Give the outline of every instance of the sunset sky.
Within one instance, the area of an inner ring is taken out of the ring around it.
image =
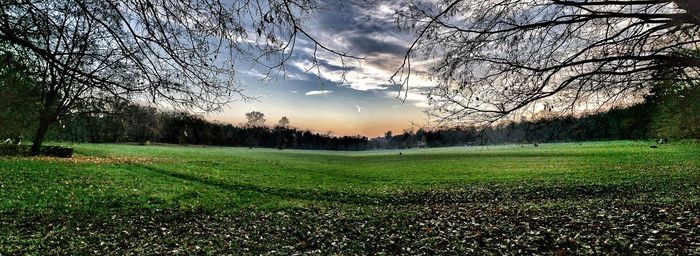
[[[411,86],[405,101],[398,100],[398,86],[389,83],[389,78],[400,65],[404,54],[413,39],[412,35],[399,31],[394,24],[395,2],[382,0],[380,4],[363,1],[343,1],[342,5],[334,5],[306,21],[303,28],[326,46],[366,58],[360,62],[348,62],[349,66],[343,69],[339,57],[326,52],[317,53],[321,66],[321,84],[317,72],[304,72],[310,67],[313,45],[305,38],[299,38],[292,59],[288,62],[287,78],[280,77],[264,83],[259,81],[266,69],[249,64],[239,64],[238,77],[247,95],[259,97],[257,102],[233,102],[221,112],[207,115],[208,119],[237,124],[245,121],[245,112],[258,111],[265,113],[268,125],[273,125],[283,116],[288,116],[292,126],[321,132],[332,131],[336,135],[353,135],[358,134],[372,137],[381,135],[388,130],[398,132],[415,124],[425,124],[428,120],[426,115],[422,112],[426,105],[425,97],[421,93],[432,86],[432,82],[417,76],[411,78]],[[412,67],[419,72],[427,67],[428,61],[416,61]],[[346,71],[346,83],[340,83],[342,71]]]

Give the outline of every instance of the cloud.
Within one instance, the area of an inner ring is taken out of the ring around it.
[[[316,76],[329,81],[346,86],[357,91],[382,91],[398,86],[389,80],[401,65],[407,50],[415,36],[397,29],[394,22],[396,17],[395,10],[401,7],[401,0],[371,1],[349,0],[342,3],[340,8],[321,13],[316,17],[319,21],[309,24],[309,31],[313,31],[312,36],[327,47],[356,56],[363,57],[362,61],[344,58],[322,50],[316,51],[312,44],[305,43],[299,49],[297,58],[289,62],[290,66],[299,70],[308,71],[310,76]],[[435,83],[425,73],[435,60],[411,59],[411,78],[410,87],[415,88],[427,88],[434,87]],[[312,60],[314,55],[317,59],[316,64]]]
[[[250,69],[246,70],[243,70],[237,71],[241,74],[245,76],[251,77],[260,80],[258,79],[263,79],[268,77],[268,76],[255,69]]]
[[[370,56],[376,54],[380,54],[387,53],[391,54],[395,56],[399,56],[405,53],[408,47],[396,41],[398,40],[390,35],[384,35],[378,34],[375,32],[369,35],[364,34],[360,35],[354,35],[347,37],[348,42],[352,45],[353,51],[359,52],[366,56]]]
[[[286,79],[302,81],[308,84],[328,81],[338,86],[354,90],[355,92],[332,86],[336,91],[342,91],[342,95],[348,97],[361,97],[369,93],[394,101],[398,92],[398,85],[389,80],[401,65],[407,49],[415,39],[415,35],[397,29],[395,23],[396,15],[395,10],[401,8],[403,1],[399,0],[368,1],[364,0],[347,0],[335,5],[331,8],[314,16],[315,21],[305,23],[305,29],[318,41],[326,47],[364,58],[361,62],[350,58],[344,58],[314,46],[314,42],[303,36],[299,37],[291,59],[287,62]],[[437,82],[429,74],[429,67],[435,65],[436,59],[427,59],[413,58],[411,62],[411,75],[408,94],[406,101],[416,106],[425,107],[428,101],[422,93],[435,86]],[[334,92],[329,90],[313,90],[305,93],[306,96],[326,95]],[[257,77],[259,73],[248,72],[250,76]],[[397,80],[406,77],[396,77]],[[304,93],[303,89],[298,94]]]
[[[325,95],[329,94],[333,92],[332,90],[317,90],[313,91],[309,91],[304,94],[308,96],[321,95]]]
[[[385,97],[389,97],[401,100],[405,102],[410,103],[415,106],[421,108],[428,108],[428,100],[426,95],[427,91],[422,88],[413,88],[408,90],[408,93],[404,90],[400,91],[385,91],[384,94]]]

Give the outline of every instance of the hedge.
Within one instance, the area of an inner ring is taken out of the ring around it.
[[[40,150],[40,155],[56,157],[68,158],[72,157],[74,149],[70,148],[61,146],[42,146]],[[28,156],[31,148],[31,146],[27,145],[0,145],[0,156]]]

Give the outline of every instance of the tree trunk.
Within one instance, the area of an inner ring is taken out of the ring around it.
[[[30,155],[35,156],[40,154],[41,147],[45,138],[48,128],[52,122],[50,118],[44,115],[41,116],[37,130],[33,139],[33,143],[30,151]]]

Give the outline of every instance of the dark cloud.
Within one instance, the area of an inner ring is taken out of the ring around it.
[[[393,55],[398,56],[404,54],[408,48],[397,43],[381,41],[365,35],[357,35],[346,38],[350,42],[353,48],[353,52],[356,52],[360,54],[367,55],[380,54],[384,53]]]
[[[366,63],[369,65],[375,66],[388,71],[393,71],[397,69],[401,65],[403,60],[402,55],[400,56],[396,55],[388,58],[386,58],[379,56],[371,57],[366,59]],[[404,52],[399,53],[404,55]]]
[[[341,40],[350,45],[350,49],[353,54],[364,56],[380,54],[403,55],[408,48],[396,42],[407,39],[407,35],[399,31],[395,26],[391,17],[387,17],[373,9],[377,6],[379,2],[373,1],[347,1],[341,6],[334,10],[322,13],[318,18],[318,22],[314,27],[317,33],[334,37]]]
[[[326,68],[329,71],[333,72],[337,71],[341,71],[348,72],[356,69],[356,67],[350,66],[349,65],[344,67],[342,66],[335,65],[330,63],[326,60],[322,59],[318,59],[318,65],[322,65],[321,66]]]

